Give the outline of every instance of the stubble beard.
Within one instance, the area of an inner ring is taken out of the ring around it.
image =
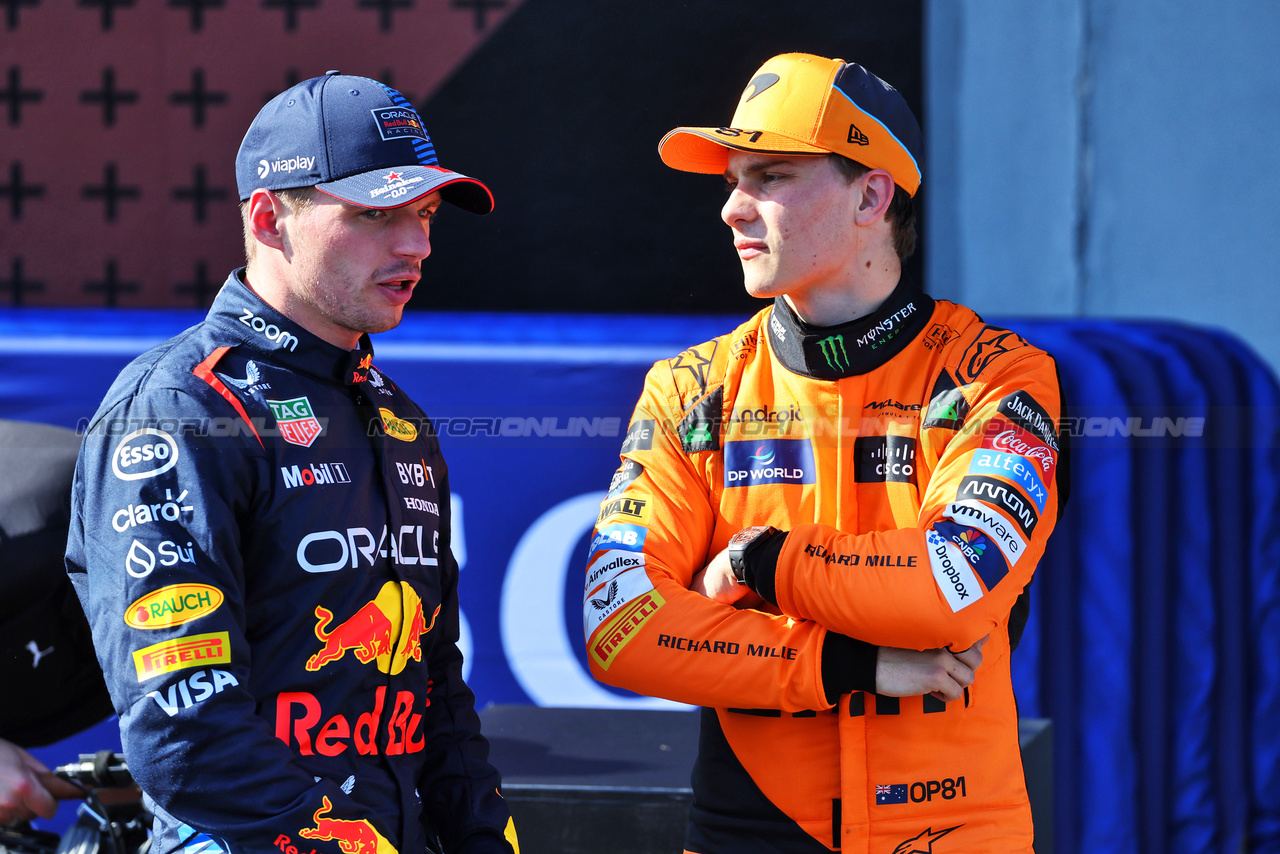
[[[308,278],[307,291],[308,299],[325,318],[342,329],[357,334],[372,334],[387,331],[399,325],[403,316],[403,308],[387,306],[386,312],[378,312],[364,305],[359,298],[368,288],[377,288],[376,284],[355,285],[346,281],[341,290],[326,285],[318,274]]]

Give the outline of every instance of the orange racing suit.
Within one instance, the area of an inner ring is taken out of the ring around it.
[[[1058,514],[1060,388],[1053,358],[959,305],[931,299],[904,282],[871,316],[822,330],[803,323],[781,298],[734,331],[654,365],[648,374],[593,536],[584,594],[584,629],[593,676],[611,685],[704,707],[687,848],[700,854],[771,852],[1031,852],[1033,832],[1021,761],[1009,658],[1026,618],[1026,590]],[[873,646],[964,649],[990,633],[976,680],[961,701],[875,695]],[[754,608],[723,605],[689,590],[691,579],[743,526],[770,525],[790,533],[774,537],[752,557],[747,580],[765,602]]]

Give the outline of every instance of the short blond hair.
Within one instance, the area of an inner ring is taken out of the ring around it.
[[[317,192],[313,186],[291,188],[271,191],[278,198],[282,200],[291,212],[299,213],[314,205],[317,201]],[[251,262],[255,259],[257,242],[251,232],[248,214],[249,206],[248,199],[240,202],[240,209],[246,262]]]

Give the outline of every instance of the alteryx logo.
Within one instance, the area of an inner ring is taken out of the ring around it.
[[[762,484],[795,483],[816,483],[816,470],[812,448],[808,439],[767,439],[763,440],[725,442],[724,451],[725,474],[724,481],[725,487],[748,486]]]

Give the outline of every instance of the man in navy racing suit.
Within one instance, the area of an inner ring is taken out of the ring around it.
[[[142,355],[121,373],[87,429],[76,470],[67,566],[87,615],[122,729],[123,749],[155,815],[153,851],[354,854],[519,852],[515,834],[462,672],[456,564],[451,555],[449,478],[436,438],[422,410],[374,365],[368,334],[397,326],[430,250],[430,223],[443,201],[482,215],[492,210],[492,196],[481,182],[441,168],[420,116],[400,94],[375,80],[330,73],[294,86],[265,105],[249,129],[235,161],[249,264],[228,277],[205,321]]]

